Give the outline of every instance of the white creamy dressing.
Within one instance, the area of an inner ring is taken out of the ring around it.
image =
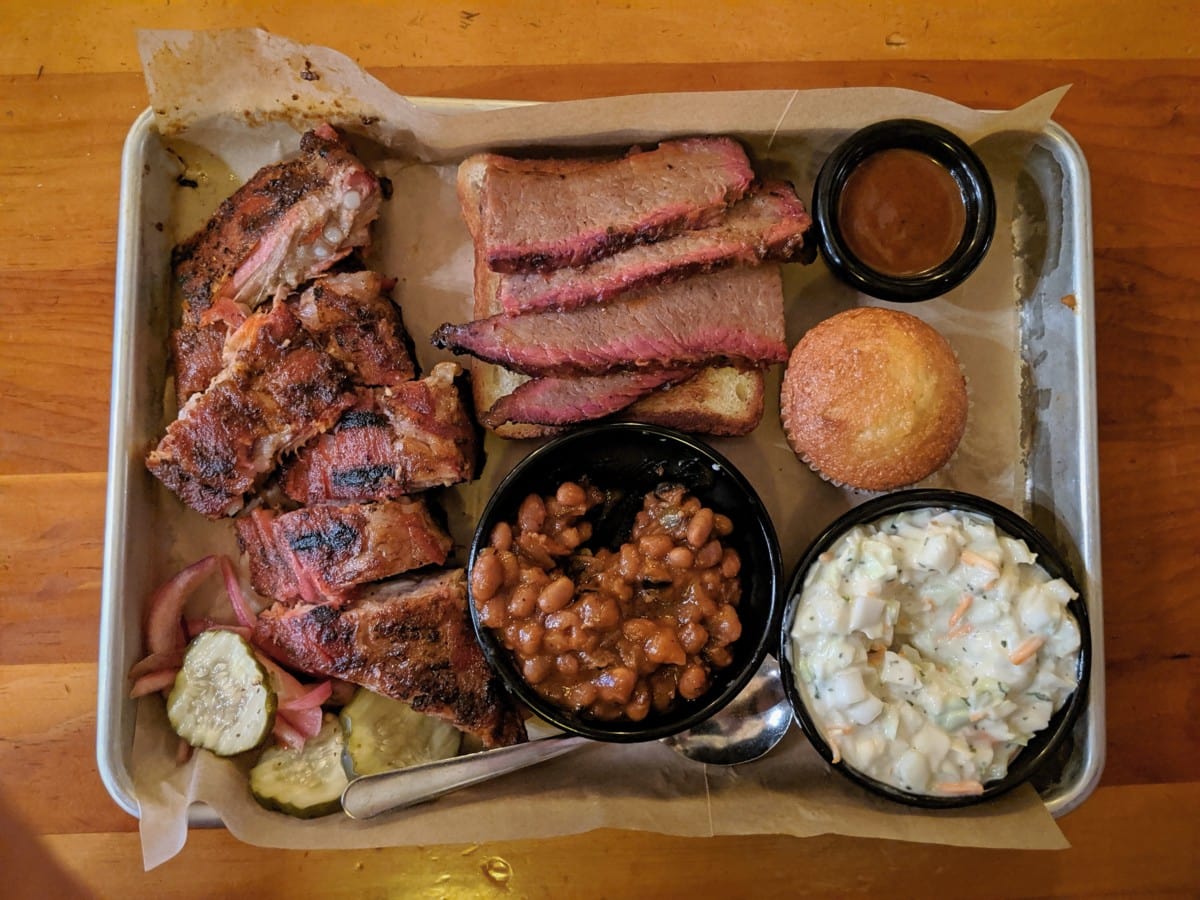
[[[1080,638],[1078,623],[1065,607],[1077,595],[1063,579],[1050,579],[1024,541],[1005,535],[984,515],[954,510],[923,509],[896,514],[849,531],[818,559],[806,576],[791,633],[796,684],[825,740],[849,766],[877,780],[912,793],[939,795],[980,793],[986,783],[1004,776],[1009,762],[1075,690]]]

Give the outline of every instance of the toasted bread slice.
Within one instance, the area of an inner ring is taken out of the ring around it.
[[[660,425],[690,432],[730,436],[746,434],[758,425],[763,411],[764,381],[762,372],[731,367],[710,367],[690,379],[666,390],[658,390],[635,402],[615,417],[620,419]],[[496,157],[491,154],[479,154],[465,159],[458,169],[457,190],[463,216],[476,247],[474,273],[474,318],[479,319],[503,312],[498,296],[500,276],[489,268],[483,254],[478,251],[479,217],[479,190],[486,168]],[[526,376],[498,366],[472,359],[471,370],[473,398],[477,415],[481,415],[526,380]],[[560,433],[564,428],[511,422],[490,429],[498,436],[511,439],[539,438]],[[524,164],[536,171],[537,161],[529,161]]]

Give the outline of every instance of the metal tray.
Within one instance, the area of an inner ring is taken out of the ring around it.
[[[1027,471],[1024,512],[1055,542],[1082,578],[1090,613],[1094,659],[1086,709],[1070,740],[1036,786],[1050,812],[1059,817],[1082,803],[1097,786],[1103,765],[1105,742],[1104,663],[1100,555],[1090,189],[1087,167],[1080,148],[1065,130],[1051,122],[1037,138],[1019,180],[1013,240],[1015,276],[1019,294]],[[143,462],[144,451],[158,436],[166,368],[170,238],[162,223],[170,221],[179,165],[164,146],[148,109],[132,125],[123,152],[116,276],[110,434],[98,678],[97,761],[102,780],[116,803],[132,815],[139,815],[130,768],[136,704],[128,699],[126,673],[140,652],[141,603],[167,573],[161,547],[143,537],[163,533],[164,517]],[[417,99],[426,108],[447,112],[515,105],[502,102]],[[221,824],[210,809],[192,808],[193,825]]]

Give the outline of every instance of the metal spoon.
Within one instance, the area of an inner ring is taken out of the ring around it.
[[[773,657],[767,656],[755,674],[739,694],[717,714],[694,728],[661,741],[689,759],[710,765],[733,766],[761,758],[781,741],[792,723],[792,711],[782,685],[779,665]]]
[[[586,738],[561,734],[518,745],[471,754],[352,780],[341,796],[343,809],[351,818],[364,819],[389,811],[410,807],[454,791],[563,755],[591,742]],[[768,656],[744,689],[720,713],[690,731],[661,740],[689,759],[708,764],[730,766],[758,759],[779,743],[791,724],[791,711],[782,687],[778,662]]]
[[[345,788],[341,799],[343,810],[353,819],[369,818],[387,811],[407,808],[457,790],[566,754],[591,742],[588,738],[566,735],[554,736],[498,749],[488,750],[397,770],[356,778]]]

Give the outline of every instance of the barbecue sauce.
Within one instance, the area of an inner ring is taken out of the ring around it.
[[[847,249],[863,263],[881,274],[894,277],[909,277],[934,269],[949,259],[963,237],[966,220],[966,209],[958,183],[946,168],[927,154],[906,148],[893,148],[871,154],[851,171],[839,196],[837,210],[839,226]]]

